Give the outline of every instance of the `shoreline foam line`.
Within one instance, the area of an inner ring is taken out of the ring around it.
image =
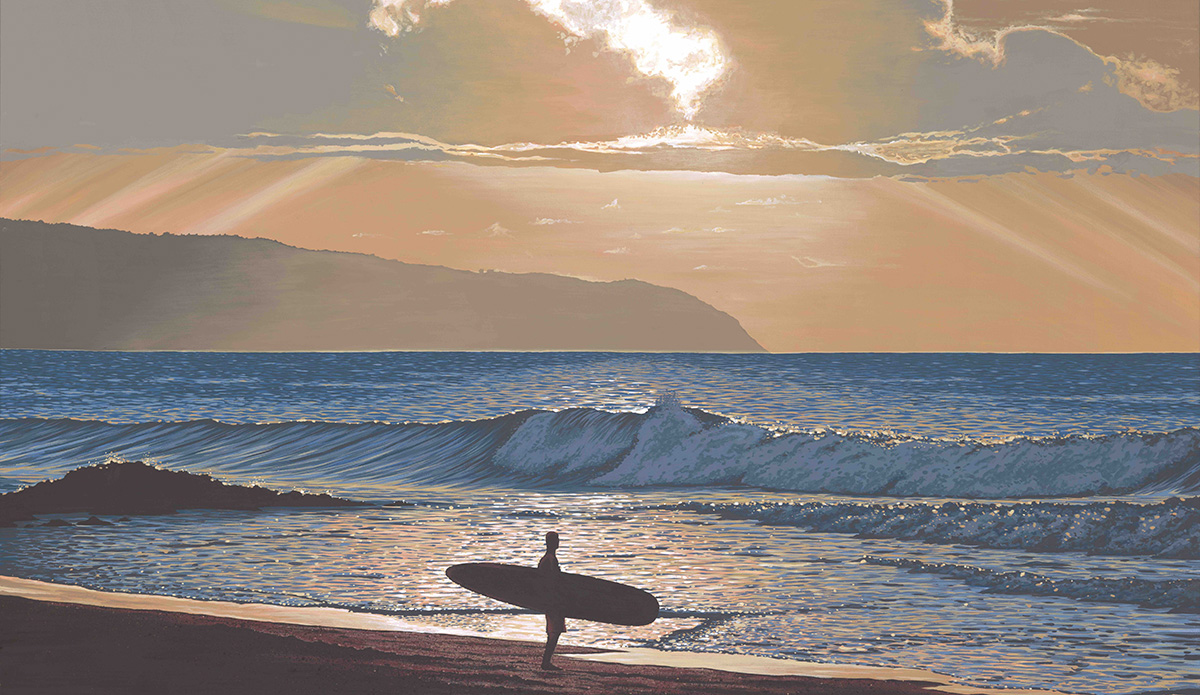
[[[205,601],[167,596],[101,591],[70,585],[0,575],[0,594],[39,601],[76,604],[127,610],[152,610],[246,620],[332,628],[410,632],[492,638],[497,636],[468,631],[434,627],[387,616],[326,607],[297,607],[221,601]],[[564,657],[617,664],[709,669],[757,675],[826,678],[918,681],[938,683],[932,690],[961,695],[1064,695],[1056,691],[1029,689],[983,688],[956,683],[952,676],[920,669],[797,661],[734,654],[664,651],[646,648],[624,648],[585,654],[563,654]]]

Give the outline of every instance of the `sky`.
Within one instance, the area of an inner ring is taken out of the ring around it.
[[[760,344],[772,351],[1197,351],[1200,347],[1200,8],[1193,0],[1132,3],[1109,0],[844,0],[837,2],[694,0],[83,0],[71,3],[5,0],[0,16],[0,215],[151,233],[232,234],[470,270],[554,273],[601,281],[633,278],[683,290],[734,316]]]

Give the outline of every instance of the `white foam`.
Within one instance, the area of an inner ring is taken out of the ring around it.
[[[522,471],[547,470],[596,471],[589,483],[614,487],[722,485],[736,483],[772,489],[845,494],[993,498],[1082,495],[1135,490],[1154,483],[1169,484],[1171,478],[1179,479],[1184,490],[1195,486],[1196,470],[1200,462],[1200,430],[1186,429],[1164,434],[1128,433],[1101,436],[1021,437],[1003,441],[943,440],[874,433],[802,432],[777,433],[762,427],[725,420],[707,425],[696,415],[671,402],[649,410],[636,430],[602,427],[576,432],[569,438],[570,449],[549,442],[546,433],[559,414],[533,417],[517,430],[494,462],[501,467]]]

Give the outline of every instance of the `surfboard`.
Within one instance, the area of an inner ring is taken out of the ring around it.
[[[535,568],[499,563],[467,563],[450,566],[445,573],[450,580],[471,591],[499,601],[541,613],[558,612],[568,618],[632,626],[649,624],[658,617],[659,607],[657,599],[650,593],[631,586],[594,577],[563,572],[555,573],[544,572]]]

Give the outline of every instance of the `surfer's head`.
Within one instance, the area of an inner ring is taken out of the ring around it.
[[[549,550],[554,550],[558,548],[559,544],[559,537],[557,533],[553,531],[545,533],[545,539],[546,545]]]

